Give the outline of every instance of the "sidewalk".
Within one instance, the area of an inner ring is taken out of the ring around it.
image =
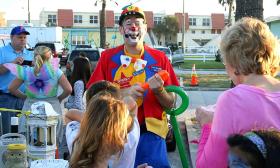
[[[196,125],[192,123],[190,119],[194,117],[195,117],[195,108],[199,107],[200,106],[205,106],[213,104],[215,104],[218,97],[223,91],[186,91],[187,94],[189,98],[189,105],[186,111],[177,117],[177,121],[180,122],[185,122],[186,124],[187,131],[188,137],[189,142],[198,138],[200,134],[199,130],[201,129]],[[177,149],[176,152],[170,153],[168,155],[170,163],[172,168],[180,168],[182,167],[180,157]],[[193,167],[195,167],[195,163],[197,148],[197,144],[190,143],[189,145],[191,154],[191,156]]]
[[[197,74],[227,74],[225,70],[226,69],[196,69]],[[193,69],[183,69],[177,66],[174,66],[173,68],[175,72],[177,75],[186,74],[191,74],[192,70]]]

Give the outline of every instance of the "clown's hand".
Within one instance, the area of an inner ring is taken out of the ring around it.
[[[159,92],[157,91],[162,90],[164,82],[160,76],[158,75],[160,74],[155,74],[155,75],[148,79],[148,83],[150,88],[153,92]]]

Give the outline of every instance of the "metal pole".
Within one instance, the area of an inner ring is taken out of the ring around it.
[[[29,0],[28,1],[28,23],[30,23],[30,7],[29,9],[30,5],[29,7],[30,3],[29,5]]]
[[[184,2],[186,0],[183,0],[183,18],[182,33],[182,52],[184,55],[185,51],[185,39],[184,41],[185,37],[185,14],[184,5],[185,7]]]

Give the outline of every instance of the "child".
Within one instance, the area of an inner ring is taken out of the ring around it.
[[[132,129],[128,134],[127,141],[125,144],[124,150],[120,156],[120,158],[112,157],[109,162],[110,166],[116,168],[129,168],[133,167],[136,153],[136,149],[139,139],[140,134],[139,132],[140,130],[138,122],[136,116],[137,116],[137,110],[133,108],[137,106],[136,105],[134,101],[132,101],[129,97],[125,97],[124,100],[128,106],[128,108],[131,112],[130,114],[135,117],[133,117],[134,121]],[[65,118],[66,123],[68,123],[66,129],[66,138],[69,151],[72,152],[72,147],[74,139],[76,138],[80,128],[80,123],[83,117],[84,113],[77,111],[79,110],[70,109],[65,115],[66,120]],[[104,92],[104,91],[110,94],[114,97],[118,99],[120,99],[120,90],[115,85],[110,82],[102,80],[104,81],[95,82],[87,91],[86,98],[86,102],[90,102],[88,101],[95,95],[100,92]]]
[[[109,159],[114,155],[119,157],[124,149],[124,146],[127,140],[128,132],[132,129],[133,125],[133,118],[130,114],[128,107],[126,106],[124,102],[112,96],[109,92],[105,91],[101,91],[91,98],[87,105],[87,109],[81,122],[81,125],[79,133],[74,141],[73,150],[72,155],[70,161],[70,167],[76,168],[77,167],[107,167]],[[133,100],[134,104],[133,106],[136,110],[136,104]],[[128,100],[132,101],[133,99]]]
[[[230,136],[227,140],[229,146],[228,165],[231,168],[244,167],[244,168],[248,167],[255,168],[276,168],[280,167],[280,162],[279,158],[280,152],[280,132],[276,131],[253,131],[247,133],[243,135],[239,134],[234,134]]]
[[[71,86],[61,70],[59,68],[59,59],[55,58],[52,58],[52,54],[51,49],[45,46],[37,46],[34,51],[34,67],[21,66],[9,63],[3,65],[10,70],[17,78],[10,84],[9,89],[10,93],[18,97],[25,99],[24,105],[22,111],[29,111],[32,104],[40,100],[49,102],[53,107],[56,112],[60,115],[59,121],[57,129],[57,137],[61,143],[63,133],[62,132],[62,113],[60,105],[60,102],[70,94],[72,90]],[[21,116],[19,126],[19,133],[26,133],[25,124],[25,118]],[[61,85],[64,92],[57,97],[58,84]],[[23,83],[26,88],[26,92],[22,93],[19,88]]]
[[[84,113],[84,111],[82,111],[75,109],[71,109],[65,113],[66,130],[66,138],[69,152],[70,152],[71,155],[73,142],[77,135],[80,127],[80,123],[83,117]],[[86,102],[90,102],[88,101],[96,94],[101,91],[106,91],[113,95],[115,97],[120,98],[120,92],[118,88],[113,84],[111,82],[105,81],[100,81],[93,85],[87,90],[86,95]]]
[[[90,65],[89,60],[83,57],[77,57],[73,62],[74,64],[74,68],[71,77],[70,81],[72,86],[73,90],[70,97],[69,97],[67,102],[65,104],[65,108],[69,109],[74,108],[72,109],[84,110],[83,97],[83,96],[85,89],[85,85],[88,81],[90,77],[91,72],[90,69]]]

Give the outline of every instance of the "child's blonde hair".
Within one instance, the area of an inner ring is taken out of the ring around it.
[[[251,18],[243,18],[237,22],[223,33],[220,45],[221,53],[227,64],[236,69],[237,74],[247,75],[251,73],[260,74],[267,74],[272,76],[276,75],[276,73],[279,67],[280,56],[279,53],[279,43],[277,39],[271,32],[266,24],[259,20]]]
[[[45,62],[49,60],[49,57],[46,57],[46,54],[49,52],[51,52],[51,49],[49,47],[43,46],[39,46],[34,49],[34,63],[35,61],[34,72],[35,76],[38,76],[38,72],[39,73],[41,68],[44,63]]]
[[[101,160],[105,159],[109,159],[111,155],[120,154],[121,150],[122,151],[127,140],[127,136],[129,128],[133,125],[133,120],[129,113],[127,107],[124,102],[114,97],[106,91],[101,91],[90,99],[87,106],[86,112],[81,122],[80,132],[74,142],[73,152],[72,156],[70,160],[70,167],[74,168],[87,167],[92,166],[98,164]]]

